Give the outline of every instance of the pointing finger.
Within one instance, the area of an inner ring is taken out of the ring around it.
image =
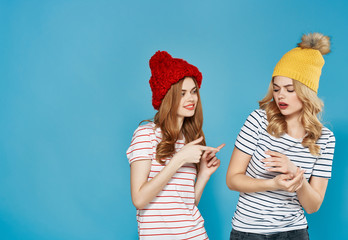
[[[200,146],[200,150],[209,151],[219,152],[219,149],[207,146],[203,146],[199,145]]]
[[[215,148],[218,149],[220,151],[223,147],[225,147],[226,144],[222,144],[217,147]],[[215,151],[211,151],[209,156],[211,157],[215,156],[215,155],[218,151],[217,152]]]
[[[203,136],[202,136],[197,139],[193,141],[192,141],[186,145],[194,145],[199,143],[203,140]]]
[[[223,143],[222,145],[221,143],[221,145],[216,148],[220,150],[222,149],[222,148],[226,146],[227,145]]]

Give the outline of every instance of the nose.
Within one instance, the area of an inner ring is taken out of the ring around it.
[[[284,90],[282,89],[279,90],[278,99],[284,99],[285,95],[284,97]]]
[[[189,93],[188,96],[187,100],[192,101],[193,101],[193,94]]]

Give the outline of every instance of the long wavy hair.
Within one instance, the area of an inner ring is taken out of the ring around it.
[[[320,147],[316,143],[320,137],[322,133],[321,113],[324,105],[322,100],[318,97],[316,93],[305,85],[299,82],[300,81],[293,80],[293,85],[296,93],[298,97],[302,102],[303,106],[302,110],[300,114],[300,120],[305,130],[306,134],[302,141],[302,145],[309,148],[310,153],[315,156],[318,156],[320,153]],[[285,120],[285,116],[281,114],[279,109],[273,98],[273,78],[270,84],[266,95],[259,103],[260,108],[265,110],[267,114],[267,119],[269,123],[267,128],[267,132],[273,136],[278,138],[285,133],[287,133],[287,124]]]
[[[166,94],[162,102],[158,111],[155,115],[153,121],[156,127],[161,129],[162,137],[161,142],[157,145],[156,152],[156,161],[163,165],[165,164],[165,159],[174,155],[176,151],[175,150],[175,142],[179,139],[181,132],[185,139],[185,143],[188,143],[202,136],[204,137],[200,145],[206,145],[204,134],[202,129],[203,123],[203,113],[199,91],[198,86],[196,80],[192,78],[194,81],[197,88],[197,93],[198,99],[197,104],[194,115],[191,117],[185,117],[183,123],[182,128],[178,129],[177,117],[177,113],[181,98],[182,87],[183,83],[183,79],[172,85]]]

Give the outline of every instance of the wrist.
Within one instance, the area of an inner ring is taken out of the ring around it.
[[[307,183],[308,183],[305,177],[303,175],[302,180],[302,182],[300,188],[297,189],[296,192],[300,191],[305,188],[306,184]]]
[[[169,164],[173,166],[176,170],[183,166],[184,164],[182,158],[178,157],[180,156],[174,155],[170,161],[169,160]]]
[[[265,180],[266,186],[266,188],[270,190],[271,191],[278,190],[279,188],[278,189],[277,184],[275,178],[271,179]]]
[[[207,173],[203,171],[199,171],[197,176],[197,180],[199,177],[199,179],[208,181],[210,178],[211,174]]]

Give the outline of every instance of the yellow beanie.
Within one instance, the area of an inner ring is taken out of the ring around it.
[[[314,34],[303,35],[302,42],[297,45],[300,46],[291,50],[284,55],[277,64],[274,70],[272,77],[277,76],[284,76],[298,81],[309,87],[311,89],[316,92],[318,91],[319,81],[321,73],[321,70],[325,62],[322,55],[324,55],[330,52],[330,38],[319,33],[312,33]]]

